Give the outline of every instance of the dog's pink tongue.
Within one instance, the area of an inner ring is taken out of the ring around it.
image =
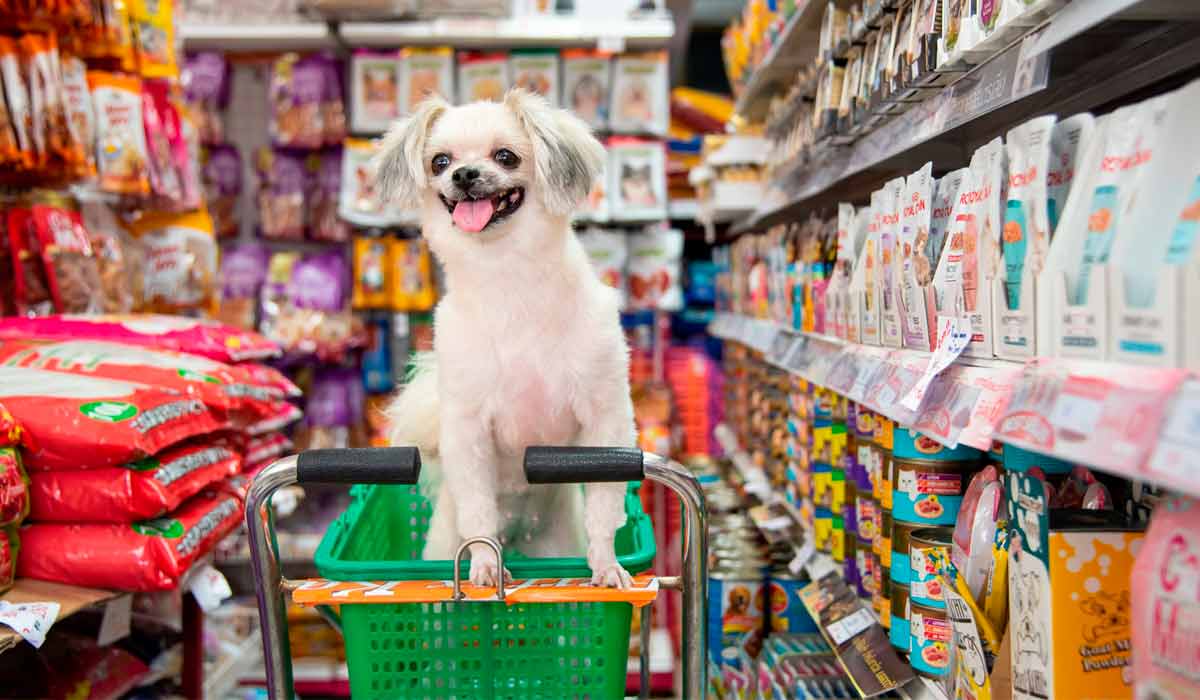
[[[479,232],[487,225],[494,211],[494,205],[490,199],[483,199],[479,200],[462,200],[456,204],[452,214],[453,221],[461,229],[468,232]]]

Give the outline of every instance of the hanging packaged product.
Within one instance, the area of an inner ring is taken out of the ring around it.
[[[399,312],[422,312],[432,310],[436,301],[436,290],[433,271],[433,262],[425,238],[417,239],[391,239],[388,248],[387,266],[391,270],[389,290],[391,311]]]
[[[630,235],[628,241],[629,306],[631,310],[649,309],[667,311],[679,311],[684,306],[680,278],[683,249],[683,232],[667,228],[663,225],[650,225],[639,233]]]
[[[363,341],[361,324],[350,311],[350,283],[351,271],[341,251],[329,252],[307,256],[294,264],[284,289],[282,303],[273,311],[274,315],[264,328],[289,351],[305,355],[314,354],[321,358],[340,358],[347,349]],[[271,310],[264,305],[264,321]]]
[[[614,221],[662,220],[667,218],[665,162],[666,157],[663,143],[630,137],[613,137],[608,140],[609,162],[608,166],[610,199],[612,203],[610,215]]]
[[[96,259],[100,278],[100,300],[105,313],[128,313],[143,305],[142,276],[132,271],[141,269],[144,259],[142,247],[128,232],[108,205],[96,198],[87,198],[80,201],[80,212],[84,226],[89,235],[93,253]]]
[[[96,117],[96,156],[99,179],[98,187],[103,191],[121,194],[141,195],[150,193],[148,154],[143,124],[141,81],[135,77],[99,71],[88,71],[87,76]]]
[[[351,131],[358,133],[375,133],[385,131],[394,119],[400,116],[400,73],[401,59],[398,51],[378,52],[356,48],[351,58],[350,67]]]
[[[257,153],[256,166],[260,182],[257,198],[261,235],[266,238],[295,240],[304,238],[305,226],[305,199],[307,172],[302,154],[263,147]]]
[[[356,237],[353,246],[353,268],[354,280],[352,302],[355,309],[380,309],[387,308],[390,302],[389,295],[392,271],[388,263],[389,240],[376,237]]]
[[[559,106],[559,55],[557,49],[519,49],[511,52],[509,60],[509,68],[513,87],[520,88],[542,96],[553,106]]]
[[[204,185],[206,205],[212,217],[217,237],[235,237],[239,234],[240,222],[237,211],[240,199],[242,186],[242,161],[238,148],[233,145],[215,145],[205,147],[202,151],[202,178]]]
[[[216,318],[232,326],[250,329],[255,328],[260,291],[266,279],[270,251],[265,246],[258,244],[241,244],[224,248],[220,266],[221,297]]]
[[[579,240],[583,245],[598,277],[607,285],[615,289],[619,296],[618,308],[625,309],[628,304],[625,273],[628,256],[627,238],[625,232],[592,227],[579,234]]]
[[[26,201],[17,200],[11,203],[6,212],[7,242],[13,266],[13,303],[18,314],[22,316],[44,316],[54,313],[54,304],[41,254],[40,243],[31,205]]]
[[[55,35],[23,34],[17,41],[17,47],[20,53],[29,92],[31,123],[30,131],[35,152],[35,161],[38,167],[70,172],[82,162],[82,150],[74,150],[77,145],[71,141],[61,89],[59,60]]]
[[[94,293],[100,286],[99,266],[93,254],[90,239],[78,212],[67,207],[73,205],[62,197],[46,196],[30,207],[32,223],[44,266],[48,288],[56,313],[97,313],[103,310],[102,299]]]
[[[907,178],[899,209],[900,295],[904,347],[928,351],[933,350],[934,313],[935,307],[932,289],[928,284],[932,277],[929,260],[925,256],[929,241],[932,214],[931,207],[934,187],[931,162]]]
[[[17,563],[19,557],[20,545],[17,527],[12,527],[0,528],[0,594],[8,591],[15,583]]]
[[[225,142],[225,133],[222,111],[228,103],[231,82],[229,66],[223,54],[218,52],[200,52],[188,54],[181,73],[181,81],[184,91],[185,98],[201,142],[205,144],[220,144]]]
[[[454,96],[454,59],[453,50],[447,47],[436,47],[424,48],[408,47],[401,50],[400,110],[402,114],[411,113],[424,100],[431,95],[436,95],[449,102]]]
[[[215,311],[217,298],[217,249],[210,218],[205,210],[181,214],[172,212],[148,212],[131,224],[131,230],[144,246],[147,264],[144,276],[144,294],[148,310],[163,313],[176,313],[193,310]]]
[[[239,472],[242,464],[242,456],[227,445],[202,442],[169,449],[161,454],[117,467],[69,471],[34,472],[31,480],[32,518],[39,522],[125,522],[157,517],[176,508],[184,501],[211,484]]]
[[[22,465],[20,453],[16,445],[0,446],[0,527],[18,524],[28,516],[30,509],[30,493],[29,480]]]
[[[155,99],[151,82],[147,80],[142,83],[142,113],[148,157],[147,161],[151,192],[159,197],[168,201],[180,201],[183,195],[182,182],[172,160],[170,141],[167,130],[168,117],[165,111],[165,103]],[[158,83],[160,90],[164,87],[164,83]]]
[[[1077,161],[1081,158],[1091,140],[1096,120],[1090,113],[1080,113],[1055,123],[1050,145],[1051,149],[1046,181],[1047,187],[1047,213],[1050,236],[1054,235],[1074,179]]]
[[[614,132],[666,136],[669,128],[669,96],[668,55],[666,50],[619,54],[614,61],[611,100],[610,127]]]
[[[934,192],[930,223],[929,238],[925,247],[923,258],[918,258],[916,262],[917,270],[917,277],[921,284],[928,285],[932,282],[935,269],[941,257],[945,244],[952,212],[961,185],[968,172],[967,167],[947,173],[944,177],[934,180]]]
[[[177,78],[179,71],[175,53],[176,49],[174,7],[173,0],[129,0],[128,8],[136,44],[140,73],[147,78]]]
[[[344,242],[349,240],[351,235],[351,226],[340,218],[338,211],[342,187],[342,148],[334,148],[312,153],[308,157],[306,161],[309,176],[309,180],[305,202],[309,237],[314,240],[334,242]]]
[[[332,88],[328,83],[337,76],[330,72],[329,59],[319,55],[301,57],[294,53],[287,53],[275,60],[268,89],[271,112],[268,129],[272,144],[277,147],[290,148],[317,149],[329,142],[336,143],[334,136],[344,135],[344,122],[340,125],[328,121],[337,117],[337,109],[330,104],[335,98],[331,96]],[[335,99],[340,105],[340,95]]]
[[[18,571],[25,577],[83,586],[142,592],[174,589],[194,562],[236,527],[242,520],[242,502],[233,495],[213,490],[193,497],[167,516],[132,523],[86,524],[39,523],[26,526],[21,533],[24,546],[18,561]]]
[[[595,129],[600,130],[607,128],[609,117],[611,89],[611,54],[605,51],[585,49],[568,49],[562,53],[563,75],[563,84],[562,95],[563,105]]]
[[[86,176],[92,176],[96,170],[96,126],[91,94],[87,79],[87,67],[83,60],[74,56],[63,54],[60,59],[61,65],[60,71],[62,95],[71,141],[78,146],[78,154],[82,159],[82,173]],[[0,162],[3,162],[5,149],[3,141],[6,128],[0,128]]]
[[[3,78],[4,93],[6,98],[8,111],[19,152],[15,159],[18,165],[25,168],[33,167],[36,160],[36,152],[32,138],[33,118],[31,111],[30,97],[21,66],[21,60],[16,41],[9,37],[0,37],[0,74]]]
[[[194,127],[187,117],[187,108],[183,103],[176,84],[164,80],[149,81],[148,87],[162,117],[170,152],[170,162],[180,182],[181,194],[175,205],[183,209],[194,209],[203,205],[203,189],[199,140]]]
[[[886,347],[899,348],[903,345],[901,296],[901,250],[899,241],[901,200],[905,186],[905,179],[901,177],[888,182],[880,192],[878,199],[873,198],[873,215],[879,230],[878,238],[880,305],[880,344]]]
[[[501,102],[510,86],[509,61],[508,53],[502,52],[459,52],[457,60],[458,84],[458,97],[457,104],[463,105],[478,101]]]

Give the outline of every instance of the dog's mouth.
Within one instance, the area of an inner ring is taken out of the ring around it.
[[[466,196],[458,200],[453,200],[439,193],[440,198],[458,228],[466,232],[479,233],[494,223],[509,217],[521,207],[524,197],[524,188],[516,187],[496,194],[483,197]]]

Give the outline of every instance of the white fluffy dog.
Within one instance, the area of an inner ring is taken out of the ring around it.
[[[578,556],[584,549],[596,584],[629,587],[629,574],[616,562],[614,534],[624,522],[624,483],[548,486],[529,486],[523,475],[523,452],[529,445],[635,446],[636,437],[628,378],[628,349],[619,322],[617,295],[598,279],[568,220],[601,172],[605,152],[583,121],[529,93],[514,89],[502,103],[481,102],[455,107],[433,97],[391,128],[375,163],[381,192],[421,209],[422,231],[445,270],[446,294],[436,308],[434,352],[420,361],[417,373],[389,409],[392,443],[417,445],[425,456],[436,456],[442,471],[424,553],[425,559],[449,559],[466,537],[493,536],[531,556]],[[494,553],[482,545],[471,547],[470,581],[478,585],[494,585],[501,575]]]

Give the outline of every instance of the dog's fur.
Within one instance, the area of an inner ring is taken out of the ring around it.
[[[465,537],[497,536],[525,527],[523,553],[534,556],[580,555],[583,531],[587,537],[586,557],[596,583],[628,588],[630,575],[616,561],[613,536],[624,521],[624,484],[588,484],[582,494],[577,486],[529,486],[523,475],[523,452],[529,445],[635,446],[636,438],[628,379],[628,349],[620,326],[617,294],[599,280],[569,224],[570,213],[587,194],[601,170],[605,152],[583,121],[527,92],[514,89],[502,103],[480,102],[454,108],[433,97],[391,128],[375,164],[381,191],[421,210],[422,231],[445,270],[446,294],[436,308],[434,353],[419,360],[417,372],[389,409],[392,443],[418,445],[427,463],[435,457],[442,471],[424,555],[428,559],[449,559]],[[453,172],[467,165],[480,171],[473,196],[525,188],[520,208],[475,234],[460,230],[447,209],[468,194],[452,181]],[[477,585],[494,585],[500,573],[493,553],[484,546],[472,546],[470,580]],[[503,147],[521,157],[517,168],[502,167],[493,157]],[[435,176],[430,163],[437,153],[452,156],[450,166]]]

